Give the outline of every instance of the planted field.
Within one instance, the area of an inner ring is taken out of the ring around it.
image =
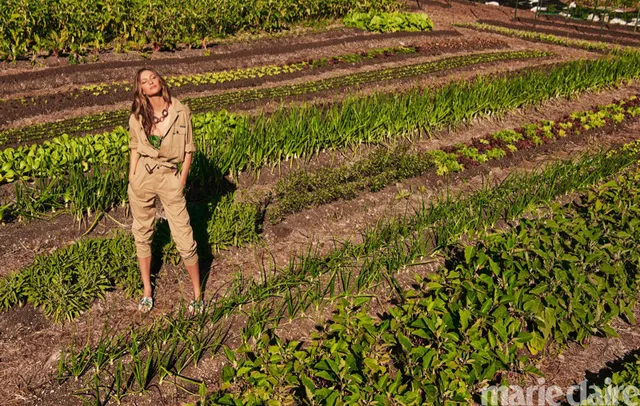
[[[602,35],[589,28],[581,28],[577,26],[567,26],[556,24],[549,25],[541,24],[542,25],[524,22],[517,23],[492,20],[479,20],[480,23],[495,25],[510,29],[534,31],[539,33],[563,37],[580,40],[595,41],[603,42],[623,46],[629,46],[636,47],[640,45],[640,36],[634,34],[630,34],[614,31],[607,32]]]
[[[32,0],[25,3],[10,2],[5,26],[0,26],[0,84],[4,84],[0,107],[0,404],[5,405],[153,405],[478,404],[486,386],[533,382],[541,375],[563,389],[585,378],[604,388],[605,382],[588,375],[622,359],[622,367],[612,371],[614,384],[636,384],[639,341],[635,338],[639,266],[640,52],[597,38],[584,23],[577,39],[564,35],[565,28],[511,22],[500,8],[470,3],[427,3],[420,12],[399,1],[259,2],[251,10],[229,0],[211,9],[207,0],[149,11],[142,2],[90,4],[86,19],[74,5],[58,10]],[[136,256],[129,196],[129,114],[135,70],[147,63],[164,73],[171,92],[191,108],[195,151],[184,193],[198,255],[205,305],[201,314],[188,311],[192,285],[166,219],[172,213],[155,202],[151,269],[154,305],[149,314],[137,311],[143,285]],[[624,352],[599,351],[621,335],[625,338]],[[632,32],[608,32],[606,37],[635,42]],[[18,11],[32,18],[20,27],[14,17]],[[553,36],[538,29],[558,30]]]
[[[637,30],[634,25],[610,24],[602,24],[597,21],[590,21],[586,19],[568,19],[559,15],[549,15],[551,14],[544,15],[540,14],[538,17],[540,23],[547,23],[552,22],[561,23],[565,25],[575,25],[581,27],[598,28],[599,30],[602,26],[604,32],[613,31],[625,33],[637,33]]]

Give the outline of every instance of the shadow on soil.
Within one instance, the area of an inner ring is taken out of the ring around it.
[[[221,175],[221,180],[213,187],[207,188],[191,185],[187,193],[187,208],[190,217],[190,221],[198,248],[201,285],[204,293],[213,260],[212,248],[208,229],[208,225],[217,206],[223,197],[234,192],[237,187]],[[155,287],[155,280],[165,262],[170,261],[176,266],[180,260],[172,239],[171,231],[167,220],[160,219],[156,221],[152,244],[152,283]],[[157,201],[157,208],[162,205]]]
[[[595,386],[601,389],[605,388],[607,385],[606,379],[612,377],[614,373],[625,370],[625,366],[636,361],[640,355],[640,348],[626,353],[625,356],[606,363],[606,367],[601,369],[597,372],[585,371],[585,376],[584,383],[576,387],[570,398],[563,402],[561,406],[567,406],[573,404],[580,404],[580,402],[586,400],[593,391],[589,390],[589,386]],[[569,403],[572,399],[574,403]]]

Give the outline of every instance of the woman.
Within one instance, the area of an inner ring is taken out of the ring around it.
[[[145,292],[138,306],[139,311],[148,312],[153,308],[152,290],[150,277],[151,261],[151,245],[155,215],[155,198],[159,198],[164,208],[174,240],[189,274],[193,287],[194,299],[189,306],[189,312],[201,312],[203,307],[201,296],[198,257],[183,190],[188,176],[195,150],[192,135],[191,114],[189,108],[176,99],[172,98],[165,82],[155,70],[148,68],[138,70],[135,79],[134,96],[129,123],[131,156],[130,163],[128,195],[133,219],[132,229],[136,245],[137,257]]]

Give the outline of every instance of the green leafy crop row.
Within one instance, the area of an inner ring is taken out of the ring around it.
[[[358,63],[367,60],[399,54],[410,54],[420,52],[415,46],[397,46],[399,47],[378,48],[358,53],[350,53],[326,58],[312,59],[284,65],[273,65],[245,68],[200,74],[173,76],[166,78],[168,87],[178,88],[187,85],[215,84],[246,79],[273,76],[331,65],[345,63]],[[129,82],[125,83],[115,83],[111,86],[101,85],[84,86],[80,88],[93,94],[112,90],[126,85],[131,86]],[[131,90],[125,87],[125,91]]]
[[[27,301],[36,307],[40,307],[46,315],[55,321],[72,320],[89,307],[96,298],[103,298],[107,290],[116,286],[124,290],[129,297],[137,294],[141,285],[135,258],[135,247],[131,238],[123,233],[119,233],[115,238],[82,240],[67,247],[56,250],[53,254],[37,256],[32,265],[10,276],[0,278],[0,310],[5,310]]]
[[[118,51],[129,49],[142,49],[148,45],[156,49],[174,49],[185,45],[189,47],[205,47],[213,39],[228,36],[241,31],[263,31],[272,32],[286,29],[297,23],[342,16],[353,10],[362,11],[393,11],[400,7],[396,0],[263,0],[253,2],[250,8],[238,0],[188,0],[174,3],[155,0],[107,0],[88,3],[74,0],[7,0],[0,9],[0,59],[11,60],[29,56],[69,54],[73,61],[90,52],[96,53],[111,49]]]
[[[409,31],[431,31],[434,27],[432,20],[426,14],[420,13],[391,13],[371,12],[367,13],[357,12],[352,12],[343,18],[343,22],[345,26],[359,28],[367,31],[384,32]]]
[[[39,140],[56,138],[65,134],[72,136],[84,133],[92,132],[96,132],[102,129],[115,127],[125,125],[130,113],[128,110],[116,110],[74,118],[59,120],[61,121],[41,123],[23,127],[10,128],[0,132],[0,146],[13,143],[23,143],[39,141]]]
[[[332,90],[393,80],[397,80],[429,74],[440,71],[455,69],[478,64],[510,60],[542,58],[552,56],[551,52],[533,51],[506,51],[487,53],[455,56],[417,64],[358,73],[297,84],[268,88],[242,90],[188,100],[187,102],[194,111],[214,110],[237,104],[267,99],[276,100],[287,97],[298,96]]]
[[[241,345],[236,354],[226,351],[230,364],[223,368],[221,390],[210,397],[210,404],[240,405],[320,403],[330,405],[365,403],[418,405],[473,401],[473,396],[502,371],[540,373],[530,360],[552,343],[564,345],[570,341],[582,343],[593,335],[617,336],[610,323],[619,316],[635,324],[633,310],[639,286],[640,251],[636,242],[640,236],[640,173],[630,172],[587,192],[567,206],[552,205],[548,216],[540,219],[522,219],[513,229],[481,233],[472,245],[456,243],[446,249],[448,259],[444,267],[422,280],[418,289],[403,292],[401,305],[391,307],[378,319],[345,304],[339,305],[337,314],[307,343],[285,341],[269,330],[253,344]]]

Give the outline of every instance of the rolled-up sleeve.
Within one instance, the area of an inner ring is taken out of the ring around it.
[[[129,123],[129,149],[134,150],[138,149],[138,123],[133,114],[130,116]]]
[[[196,153],[196,148],[193,137],[192,116],[191,111],[186,107],[186,126],[185,149],[185,153]]]

